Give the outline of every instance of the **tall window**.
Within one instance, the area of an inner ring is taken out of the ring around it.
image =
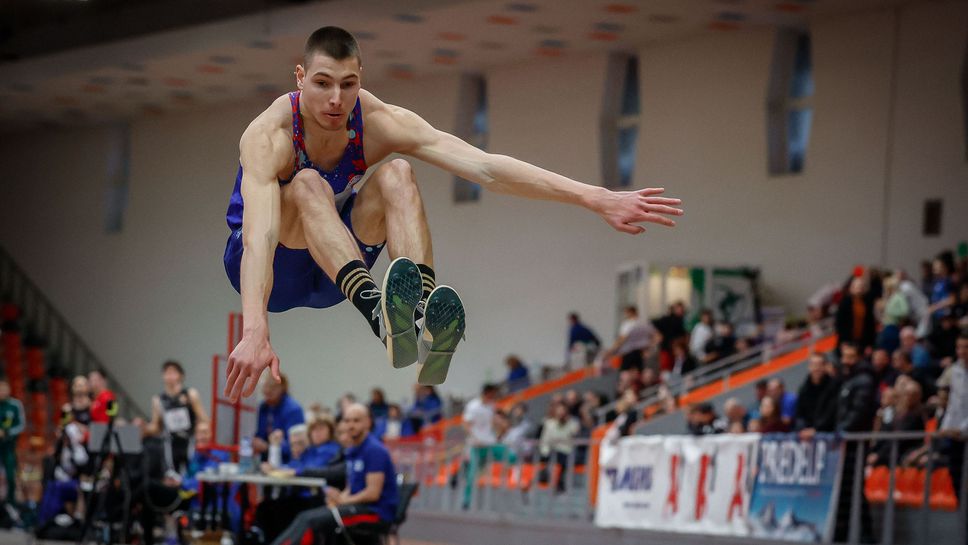
[[[968,42],[966,45],[963,62],[962,72],[961,91],[964,128],[965,148],[966,158],[968,158]]]
[[[640,115],[639,76],[638,58],[632,55],[614,54],[609,59],[607,70],[602,122],[602,169],[603,185],[607,187],[624,188],[632,186]]]
[[[479,149],[486,150],[488,137],[488,110],[486,80],[482,75],[464,75],[461,79],[459,90],[457,129],[456,134]],[[475,202],[480,200],[481,189],[479,185],[455,176],[453,184],[454,190],[454,201],[458,203]]]
[[[105,229],[107,233],[121,233],[123,226],[123,219],[128,199],[128,191],[130,171],[131,138],[130,129],[127,125],[121,125],[112,130],[109,147],[106,159],[106,176],[107,184],[105,194]]]
[[[814,85],[812,73],[811,42],[809,33],[791,29],[781,29],[777,32],[768,95],[768,149],[769,172],[774,175],[802,173],[805,165],[813,114],[812,99],[814,92]]]

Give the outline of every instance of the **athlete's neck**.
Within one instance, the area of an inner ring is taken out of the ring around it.
[[[182,386],[181,384],[170,386],[166,384],[164,388],[166,393],[170,396],[174,396],[182,390]]]

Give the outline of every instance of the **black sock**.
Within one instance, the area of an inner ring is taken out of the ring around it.
[[[435,275],[434,271],[430,266],[423,264],[418,264],[417,266],[421,274],[422,286],[422,291],[421,300],[425,301],[436,286]]]
[[[373,290],[379,291],[364,263],[359,260],[354,260],[342,267],[336,277],[335,282],[342,292],[361,313],[370,324],[376,336],[380,336],[379,322],[373,315],[374,310],[380,301],[380,297],[363,297],[363,294],[372,295]]]

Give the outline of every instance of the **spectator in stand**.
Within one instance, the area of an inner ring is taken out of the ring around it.
[[[951,280],[951,276],[953,271],[953,257],[948,254],[941,254],[932,261],[932,279],[930,291],[928,292],[930,302],[933,308],[936,308],[933,313],[933,318],[939,319],[950,311],[945,303],[949,304],[954,292]]]
[[[920,292],[927,295],[931,294],[934,281],[934,275],[932,262],[928,260],[922,260],[920,264]]]
[[[707,342],[705,347],[706,355],[704,363],[708,364],[730,356],[736,353],[736,338],[734,332],[733,325],[728,322],[724,321],[716,324],[715,336],[711,340]]]
[[[424,426],[438,422],[442,418],[443,408],[443,404],[441,399],[433,386],[425,385],[416,385],[415,398],[414,403],[406,413],[403,435],[407,436],[417,434]]]
[[[779,415],[785,426],[789,429],[792,425],[796,413],[797,395],[792,392],[785,391],[785,386],[781,378],[776,377],[769,380],[767,387],[767,395],[773,399]]]
[[[889,422],[882,422],[879,432],[923,432],[925,428],[920,386],[916,381],[905,378],[898,381],[893,409],[893,414]],[[868,465],[890,465],[891,441],[883,440],[875,443],[871,453],[867,458]],[[924,439],[898,440],[898,460],[907,465],[914,461],[909,459],[909,454],[917,449],[924,443]]]
[[[582,323],[578,314],[573,312],[569,314],[568,319],[569,323],[568,346],[566,357],[566,361],[573,364],[572,357],[573,354],[584,354],[584,364],[590,363],[603,344],[595,332]]]
[[[949,461],[949,470],[953,483],[961,483],[963,476],[962,472],[965,449],[965,442],[968,437],[968,333],[964,332],[956,340],[956,354],[958,359],[951,364],[950,380],[947,407],[939,428],[945,437],[941,449],[947,454]],[[956,485],[955,489],[960,498],[960,487]]]
[[[85,427],[89,426],[91,422],[91,407],[92,403],[90,387],[88,378],[82,374],[74,377],[71,384],[71,400],[69,404],[65,409],[70,411],[73,421]]]
[[[357,402],[356,395],[350,392],[346,392],[337,400],[336,407],[336,421],[341,421],[346,408],[353,404]]]
[[[910,321],[916,325],[919,337],[927,334],[930,326],[930,318],[928,310],[930,303],[926,293],[914,282],[913,282],[903,270],[899,270],[894,274],[898,279],[898,290],[905,296],[910,312]]]
[[[832,380],[826,370],[827,356],[822,353],[815,353],[810,356],[808,364],[808,375],[798,391],[794,420],[794,430],[800,430],[816,427],[816,417],[818,405],[824,391]]]
[[[759,418],[759,408],[762,400],[767,394],[768,380],[764,379],[759,379],[754,385],[754,399],[747,407],[748,420],[754,420]]]
[[[871,359],[873,374],[876,390],[879,397],[886,388],[893,387],[899,372],[892,366],[891,357],[890,353],[884,348],[877,348],[872,352]]]
[[[709,309],[703,309],[700,315],[700,319],[694,326],[689,337],[689,351],[694,358],[698,361],[704,361],[706,355],[705,346],[714,336],[713,324],[714,326],[713,312]]]
[[[917,339],[915,328],[909,326],[902,328],[900,335],[900,350],[906,353],[915,367],[925,369],[932,367],[933,363],[929,352]]]
[[[646,354],[655,344],[656,330],[648,320],[640,320],[637,308],[633,306],[627,306],[624,311],[624,319],[620,327],[618,337],[612,346],[604,352],[603,359],[616,355],[621,357],[620,370],[638,369],[640,372],[644,367]]]
[[[313,456],[325,465],[330,463],[338,458],[342,449],[336,439],[336,422],[329,416],[321,416],[313,419],[307,423],[310,447],[313,451]]]
[[[539,442],[539,452],[542,462],[549,463],[549,467],[553,464],[564,470],[574,449],[574,441],[580,431],[580,425],[577,419],[570,415],[567,406],[563,403],[553,404],[551,411],[551,417],[544,421]],[[564,478],[557,478],[557,485],[559,492],[564,490]],[[543,480],[547,482],[549,476],[545,475]]]
[[[900,278],[896,274],[884,280],[884,296],[876,306],[880,309],[879,313],[883,327],[877,337],[876,346],[881,349],[885,349],[889,353],[898,348],[900,341],[900,325],[909,318],[911,312],[907,297],[899,288]]]
[[[746,433],[748,423],[747,412],[741,401],[735,397],[730,397],[724,404],[724,414],[721,420],[717,427],[724,430],[728,433]]]
[[[403,428],[404,422],[400,406],[396,404],[390,404],[387,417],[382,420],[382,428],[379,429],[380,433],[378,435],[383,441],[392,441],[404,437],[403,432]]]
[[[6,379],[0,379],[0,455],[4,468],[6,480],[6,494],[5,498],[8,508],[16,503],[16,471],[17,467],[16,446],[17,439],[25,426],[25,414],[22,403],[11,396],[10,386]]]
[[[955,317],[958,329],[968,329],[968,281],[963,281],[958,291],[958,295],[957,299],[952,306],[951,314]]]
[[[893,365],[899,376],[904,375],[913,379],[921,385],[922,392],[925,396],[930,397],[936,393],[935,380],[934,376],[928,369],[923,367],[919,368],[913,365],[910,354],[901,348],[896,351],[893,356]]]
[[[582,400],[576,389],[570,389],[565,392],[563,403],[571,416],[577,418],[579,415]]]
[[[669,306],[669,314],[655,320],[653,324],[658,331],[661,337],[660,346],[660,370],[665,371],[671,370],[672,364],[672,343],[681,338],[687,338],[688,334],[685,325],[685,319],[686,309],[683,301],[678,301]]]
[[[942,366],[946,367],[955,358],[956,348],[956,343],[959,333],[956,316],[950,312],[939,319],[938,324],[927,338],[930,356],[933,361],[942,362]]]
[[[517,355],[510,355],[506,358],[505,363],[508,369],[508,373],[505,384],[507,393],[513,393],[525,389],[531,385],[528,369]]]
[[[750,422],[750,429],[763,433],[784,433],[790,431],[790,426],[783,420],[779,409],[779,405],[773,397],[767,395],[761,402],[758,419]]]
[[[672,368],[667,374],[665,382],[672,383],[677,383],[683,380],[683,376],[688,374],[695,370],[698,366],[697,361],[690,352],[688,348],[688,344],[686,338],[681,338],[672,343]]]
[[[876,318],[874,314],[874,300],[870,294],[868,284],[863,276],[855,276],[849,283],[849,293],[842,299],[838,308],[835,320],[835,327],[839,343],[852,342],[857,344],[862,353],[874,344],[876,332]]]
[[[632,369],[620,371],[616,387],[616,398],[621,397],[625,391],[632,390],[637,394],[645,388],[645,384],[642,379],[642,374],[638,369],[632,368]]]
[[[515,455],[521,459],[529,460],[532,452],[532,447],[529,441],[535,438],[535,429],[534,424],[527,418],[527,405],[523,403],[517,403],[511,409],[509,416],[510,426],[502,441],[506,445],[513,451]]]
[[[368,404],[371,416],[375,422],[379,420],[384,419],[388,416],[389,410],[389,405],[386,401],[384,391],[380,388],[373,388],[371,391],[371,398]]]
[[[593,391],[587,391],[583,394],[578,416],[582,431],[582,437],[589,437],[591,432],[597,424],[596,415],[597,411],[601,408],[602,404],[601,396]]]
[[[873,427],[873,431],[878,432],[884,429],[889,429],[893,424],[897,401],[897,397],[895,394],[895,388],[892,387],[885,390],[882,394],[880,400],[880,406],[876,412]],[[898,386],[912,379],[903,375],[901,382]]]
[[[115,394],[108,388],[106,374],[102,369],[91,370],[88,376],[88,380],[91,392],[94,397],[91,406],[90,413],[92,422],[104,423],[108,423],[111,418],[107,412],[110,404],[116,402]]]
[[[687,424],[689,433],[693,435],[708,435],[722,433],[726,430],[720,426],[722,422],[718,420],[714,407],[709,403],[701,403],[691,406],[687,415]]]
[[[279,383],[269,375],[264,381],[262,388],[263,400],[258,407],[256,432],[252,442],[253,449],[255,453],[268,455],[269,446],[269,436],[275,431],[279,431],[282,438],[280,445],[283,462],[288,462],[290,455],[290,447],[288,439],[288,430],[293,426],[304,423],[304,413],[298,402],[288,394],[288,379],[285,374],[281,374]]]
[[[639,399],[636,391],[629,389],[624,392],[618,399],[614,409],[608,412],[606,420],[613,423],[609,431],[609,438],[623,437],[630,435],[640,416],[636,406]]]

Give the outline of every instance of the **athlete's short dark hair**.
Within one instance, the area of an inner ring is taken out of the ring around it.
[[[362,58],[358,43],[351,33],[339,27],[327,26],[318,29],[311,34],[307,40],[304,52],[304,62],[308,65],[311,56],[318,53],[324,54],[338,61],[344,60],[355,56],[362,66]]]
[[[185,373],[183,368],[180,363],[174,360],[166,360],[162,365],[162,372],[166,371],[170,368],[175,369],[180,375],[184,377]]]

